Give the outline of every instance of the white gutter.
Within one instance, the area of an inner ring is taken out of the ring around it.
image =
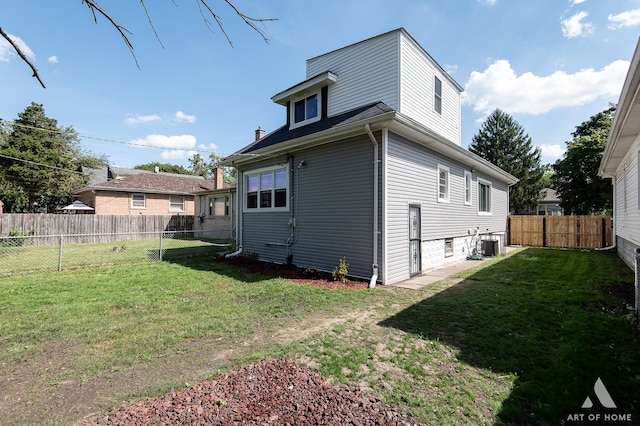
[[[379,159],[378,144],[370,128],[369,123],[365,123],[365,128],[374,146],[374,202],[374,212],[373,216],[374,220],[373,233],[373,254],[372,275],[369,284],[369,288],[375,288],[378,277],[378,236],[379,232],[378,221],[378,198],[379,194],[378,173],[379,175],[378,168]]]

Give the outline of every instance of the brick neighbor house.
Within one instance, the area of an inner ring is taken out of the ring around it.
[[[199,191],[215,189],[215,183],[198,176],[183,175],[155,172],[143,172],[90,185],[73,192],[77,199],[87,205],[95,209],[94,214],[105,215],[194,215],[194,193]]]

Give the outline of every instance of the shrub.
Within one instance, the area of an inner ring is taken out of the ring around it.
[[[344,283],[347,282],[348,268],[348,264],[346,260],[346,257],[342,257],[339,262],[338,266],[334,269],[333,274],[333,279],[337,281],[338,280],[339,280]]]

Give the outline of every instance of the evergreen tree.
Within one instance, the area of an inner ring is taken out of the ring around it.
[[[90,158],[80,150],[77,132],[72,127],[58,128],[56,120],[46,116],[42,104],[31,103],[10,126],[11,130],[4,134],[0,148],[0,199],[9,204],[8,211],[16,212],[21,211],[33,212],[36,204],[40,207],[46,206],[51,213],[55,208],[73,201],[72,192],[86,184],[87,178],[79,172],[83,160]]]
[[[533,147],[531,138],[525,133],[523,128],[509,115],[497,108],[486,119],[478,133],[473,138],[468,150],[483,158],[519,179],[518,183],[510,188],[509,193],[510,210],[517,214],[521,213],[530,214],[536,211],[543,187],[544,168],[540,165],[540,149]]]
[[[606,179],[598,175],[599,168],[611,126],[616,106],[610,106],[579,125],[572,134],[573,140],[566,142],[567,150],[563,158],[553,165],[554,173],[554,185],[561,200],[561,205],[567,214],[587,215],[592,214],[604,214],[612,209],[612,185],[610,179]]]

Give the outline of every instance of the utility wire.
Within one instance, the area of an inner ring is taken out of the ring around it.
[[[41,166],[57,170],[75,173],[79,174],[84,176],[85,174],[81,172],[75,170],[67,169],[55,166],[48,165],[43,163],[39,163],[34,161],[27,160],[1,154],[0,153],[0,157],[8,159],[25,163],[33,164],[34,165]]]

